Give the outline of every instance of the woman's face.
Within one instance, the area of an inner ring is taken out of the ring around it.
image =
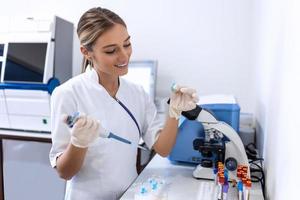
[[[89,53],[96,71],[102,73],[109,75],[118,77],[127,74],[128,70],[128,65],[129,61],[132,51],[130,39],[127,30],[124,26],[119,24],[115,24],[112,28],[103,33],[96,41],[93,47],[93,51]]]

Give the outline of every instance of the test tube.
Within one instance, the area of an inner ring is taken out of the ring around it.
[[[223,186],[223,199],[221,200],[226,200],[227,199],[228,189],[229,191],[229,186],[228,182],[225,182]]]
[[[251,180],[250,178],[247,178],[246,183],[243,185],[245,185],[244,200],[249,200],[251,185],[252,185]]]
[[[239,200],[243,200],[243,185],[242,181],[239,181],[238,184],[238,192]]]
[[[219,187],[218,200],[222,200],[223,198],[223,187],[225,180],[224,174],[221,174],[217,177],[219,178],[218,182],[219,180]]]

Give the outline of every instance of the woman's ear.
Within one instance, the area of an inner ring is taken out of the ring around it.
[[[82,53],[85,58],[85,59],[90,60],[91,60],[91,52],[86,49],[85,47],[81,45],[80,48],[81,53]]]

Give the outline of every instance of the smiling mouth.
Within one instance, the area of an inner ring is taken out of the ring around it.
[[[128,64],[129,63],[124,63],[122,64],[114,65],[115,67],[122,68],[126,67]]]

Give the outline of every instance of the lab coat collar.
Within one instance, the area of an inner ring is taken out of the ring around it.
[[[99,78],[97,73],[95,69],[89,65],[86,67],[86,68],[85,72],[90,80],[93,82],[98,83],[100,86],[99,82]]]
[[[106,90],[99,82],[99,78],[98,74],[94,68],[89,65],[88,65],[85,71],[85,73],[87,73],[88,78],[95,84],[96,84],[102,89],[106,91],[109,96],[109,94]],[[116,94],[116,97],[119,99],[121,95],[120,96],[123,86],[123,79],[119,77],[119,86],[118,90]]]

